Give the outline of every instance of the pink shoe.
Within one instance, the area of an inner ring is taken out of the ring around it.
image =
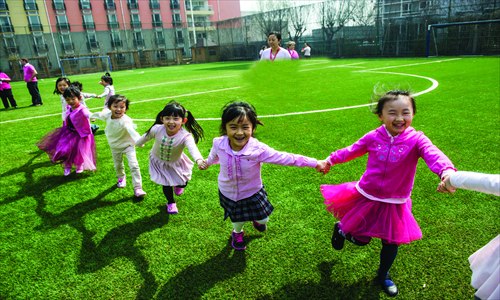
[[[83,168],[83,164],[82,166],[78,166],[76,169],[76,173],[78,174],[83,173],[84,169]]]
[[[178,210],[176,204],[177,203],[169,203],[171,204],[167,204],[167,213],[170,214],[178,214]]]
[[[176,187],[174,187],[174,193],[178,196],[182,195],[184,191],[184,188]]]
[[[233,231],[231,237],[232,235],[232,241],[231,245],[233,248],[234,249],[238,251],[242,251],[246,249],[246,246],[244,240],[244,232],[242,231],[239,233],[237,233]]]
[[[144,197],[146,194],[147,193],[143,191],[142,188],[138,188],[134,190],[134,193],[135,197],[140,198],[144,198]]]
[[[126,179],[124,176],[123,178],[119,178],[117,183],[117,187],[119,188],[123,188],[126,187]]]
[[[71,173],[71,167],[65,167],[64,170],[64,176],[69,176]]]

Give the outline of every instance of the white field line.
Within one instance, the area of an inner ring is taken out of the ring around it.
[[[120,89],[119,92],[133,90],[135,90],[143,88],[147,88],[157,86],[166,85],[170,85],[174,84],[191,82],[198,81],[216,79],[229,78],[238,77],[235,75],[229,75],[227,76],[206,77],[201,78],[191,79],[172,81],[165,82],[159,83],[146,85],[138,86],[131,88],[124,89]]]
[[[357,63],[347,64],[339,65],[329,66],[317,68],[303,69],[298,71],[300,72],[313,71],[324,69],[335,68],[363,68],[365,67],[361,67],[357,66],[357,65],[365,63],[366,62],[359,62]]]
[[[436,63],[447,62],[456,60],[460,60],[462,58],[450,58],[452,59],[447,59],[435,61],[424,62],[420,63],[416,63],[403,65],[389,66],[371,69],[369,69],[361,71],[356,71],[359,72],[368,72],[382,70],[386,69],[397,68],[406,67],[423,65],[428,64],[432,64]]]
[[[197,92],[191,93],[172,96],[163,97],[159,98],[149,99],[134,101],[133,104],[140,103],[157,101],[170,99],[183,97],[187,97],[191,96],[204,94],[221,92],[231,90],[242,88],[239,86],[236,87],[233,87],[221,89],[207,91],[201,92]],[[55,116],[59,116],[62,114],[60,113],[56,113],[54,114],[49,114],[18,119],[3,121],[0,122],[0,124],[17,122],[35,119],[37,119]],[[102,106],[97,108],[88,109],[91,111],[97,111],[102,109]]]

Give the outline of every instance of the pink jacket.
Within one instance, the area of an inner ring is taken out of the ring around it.
[[[228,136],[223,136],[214,139],[212,148],[207,161],[208,165],[220,163],[220,170],[218,178],[218,186],[221,193],[228,198],[237,201],[250,197],[256,193],[263,187],[261,175],[261,167],[263,162],[287,166],[310,167],[316,167],[317,160],[309,157],[277,151],[256,139],[251,137],[243,149],[236,153],[230,148]]]
[[[432,171],[441,177],[444,170],[456,170],[451,162],[422,132],[418,132],[412,127],[407,128],[403,133],[395,137],[391,137],[383,125],[368,133],[351,146],[335,151],[329,156],[328,160],[332,165],[346,162],[368,153],[368,158],[366,170],[356,186],[358,191],[368,199],[391,203],[403,203],[410,198],[418,160],[421,156]]]
[[[83,105],[81,105],[74,110],[68,105],[66,113],[67,117],[69,117],[75,129],[80,137],[84,137],[88,136],[92,134],[91,127],[89,119],[90,115],[88,108]],[[68,125],[65,120],[64,125],[66,126]]]

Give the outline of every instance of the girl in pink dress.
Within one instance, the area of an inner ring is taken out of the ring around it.
[[[94,137],[91,132],[89,120],[90,113],[88,109],[80,103],[80,91],[75,87],[71,86],[65,89],[63,95],[68,105],[66,112],[66,117],[63,127],[58,128],[48,134],[37,143],[37,146],[48,154],[52,162],[57,163],[62,163],[64,167],[64,175],[68,176],[71,172],[72,165],[75,165],[76,173],[81,173],[85,170],[96,170],[96,157]]]
[[[136,141],[136,145],[141,147],[149,140],[154,139],[155,142],[149,156],[150,160],[149,169],[151,180],[163,187],[163,192],[167,200],[166,208],[168,214],[178,214],[178,209],[173,194],[181,195],[188,182],[191,178],[192,173],[193,163],[183,151],[186,147],[198,166],[203,162],[203,158],[196,145],[199,140],[203,138],[203,129],[196,121],[191,112],[186,110],[182,105],[174,101],[170,101],[158,114],[155,122],[147,132],[140,138]]]
[[[368,153],[367,169],[359,181],[333,185],[322,185],[321,189],[327,209],[340,221],[335,224],[332,239],[332,246],[337,250],[343,249],[344,239],[361,246],[368,244],[372,238],[381,238],[382,244],[377,279],[386,293],[390,296],[398,295],[398,289],[389,276],[389,270],[395,260],[399,245],[409,243],[422,237],[422,233],[411,211],[411,196],[418,159],[422,157],[430,169],[442,178],[455,170],[451,161],[421,132],[416,131],[411,125],[416,109],[414,98],[407,91],[389,91],[379,99],[375,111],[383,125],[365,135],[351,146],[333,152],[326,160],[327,166],[323,172],[327,173],[331,165],[344,163]]]

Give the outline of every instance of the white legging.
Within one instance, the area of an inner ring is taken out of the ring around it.
[[[234,232],[239,233],[242,231],[243,227],[246,222],[232,222]],[[267,217],[261,220],[257,220],[256,222],[260,224],[267,224],[268,220],[269,222],[269,217]]]

